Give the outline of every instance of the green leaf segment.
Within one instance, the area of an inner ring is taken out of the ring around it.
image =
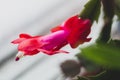
[[[98,20],[100,12],[101,5],[100,0],[89,0],[89,2],[85,5],[83,10],[82,11],[79,16],[82,18],[85,18],[86,20],[86,18],[91,20],[91,22],[96,21],[98,22]]]

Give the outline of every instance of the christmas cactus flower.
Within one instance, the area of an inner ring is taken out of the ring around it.
[[[63,24],[56,27],[52,29],[51,28],[51,33],[47,35],[41,36],[31,36],[28,34],[20,34],[18,39],[17,39],[11,42],[14,44],[19,44],[18,46],[18,50],[19,52],[16,57],[16,60],[20,60],[18,59],[20,58],[27,55],[32,55],[36,54],[40,52],[42,52],[46,54],[51,55],[59,53],[68,53],[67,51],[61,50],[60,49],[65,46],[65,45],[70,44],[71,47],[74,48],[78,47],[78,45],[83,44],[85,42],[91,41],[89,40],[92,38],[87,38],[88,34],[89,35],[91,27],[91,21],[88,19],[82,19],[78,17],[78,15],[74,16],[65,21]]]

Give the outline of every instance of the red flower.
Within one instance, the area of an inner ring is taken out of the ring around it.
[[[88,34],[89,36],[91,25],[91,23],[89,19],[82,19],[77,16],[74,16],[72,17],[66,21],[61,25],[56,27],[51,30],[52,33],[49,34],[44,36],[31,36],[27,34],[20,34],[19,37],[21,37],[11,42],[15,44],[19,44],[18,46],[18,50],[23,53],[19,53],[16,58],[16,60],[20,60],[18,59],[26,55],[33,55],[39,53],[37,52],[42,52],[48,54],[48,55],[52,55],[58,53],[68,53],[67,51],[59,50],[63,47],[68,44],[70,44],[72,48],[76,48],[78,45],[83,43],[86,42],[90,41],[91,38],[87,38]]]

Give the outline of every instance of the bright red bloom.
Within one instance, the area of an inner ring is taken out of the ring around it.
[[[19,37],[21,37],[11,42],[15,44],[19,44],[18,46],[18,50],[24,53],[21,54],[21,53],[17,55],[16,61],[17,60],[21,57],[27,55],[33,55],[39,53],[37,52],[42,52],[48,54],[48,55],[52,55],[58,53],[69,53],[66,51],[60,50],[62,47],[68,44],[70,44],[72,48],[76,48],[78,45],[83,43],[86,42],[90,41],[91,38],[87,38],[88,34],[89,36],[91,25],[91,23],[89,19],[82,19],[77,16],[74,16],[70,18],[61,25],[56,27],[51,30],[52,33],[49,34],[44,36],[31,36],[27,34],[20,34]]]

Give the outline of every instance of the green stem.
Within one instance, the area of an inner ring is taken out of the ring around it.
[[[79,15],[80,17],[86,19],[90,19],[92,23],[95,19],[97,22],[99,17],[100,11],[100,9],[101,5],[100,0],[89,0],[86,5],[85,5],[83,10],[82,11]]]
[[[106,0],[101,0],[103,4],[104,14],[104,23],[103,28],[97,41],[97,43],[108,43],[108,42],[110,39],[111,30],[112,22],[114,21],[112,21],[114,14],[114,0],[108,0],[110,1]]]

